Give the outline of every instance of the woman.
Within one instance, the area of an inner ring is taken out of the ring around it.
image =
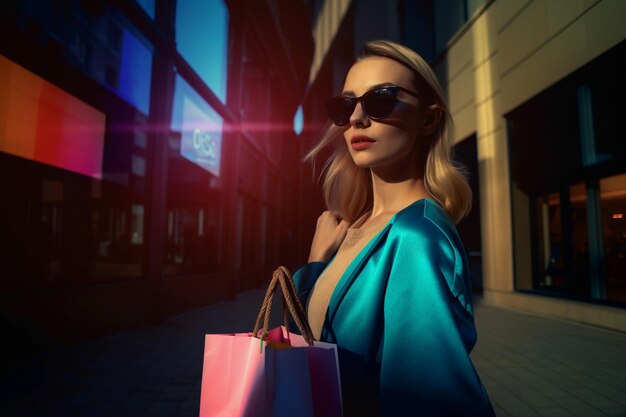
[[[471,194],[464,174],[451,163],[449,139],[451,122],[442,90],[433,72],[423,59],[410,49],[388,41],[375,41],[366,44],[359,59],[348,72],[342,95],[328,102],[328,111],[333,124],[307,158],[312,160],[325,148],[332,147],[333,153],[325,166],[324,193],[328,210],[319,217],[311,248],[309,262],[293,274],[299,296],[307,308],[310,323],[316,339],[338,344],[345,416],[494,416],[492,405],[468,355],[477,339],[473,318],[471,283],[466,255],[454,225],[470,210]]]

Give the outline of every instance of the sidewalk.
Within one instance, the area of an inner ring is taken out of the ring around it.
[[[198,417],[204,334],[251,330],[263,296],[261,289],[241,293],[233,302],[224,302],[171,318],[164,325],[134,330],[34,360],[11,375],[0,375],[0,416],[143,416]],[[475,301],[475,315],[479,338],[471,356],[495,407],[498,417],[547,416],[575,416],[586,417],[603,416],[626,417],[626,334],[615,332],[483,306],[477,297]],[[281,310],[275,305],[273,323],[278,319]]]
[[[471,355],[473,361],[492,400],[498,417],[519,417],[534,416],[557,417],[567,416],[590,417],[603,416],[626,417],[626,334],[574,323],[525,314],[503,309],[483,306],[477,300],[475,318],[478,334],[478,341]]]

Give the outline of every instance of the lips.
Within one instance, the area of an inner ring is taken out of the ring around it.
[[[363,135],[356,135],[351,138],[351,144],[359,143],[364,142],[375,142],[375,140],[367,136]]]
[[[357,135],[351,138],[351,146],[353,150],[358,151],[364,150],[372,146],[375,142],[375,140],[367,136],[363,135]]]

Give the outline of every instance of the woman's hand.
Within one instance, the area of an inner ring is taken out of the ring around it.
[[[315,234],[312,242],[310,254],[308,262],[328,262],[332,256],[338,249],[345,237],[350,224],[345,220],[340,220],[340,218],[329,211],[325,211],[318,217]]]

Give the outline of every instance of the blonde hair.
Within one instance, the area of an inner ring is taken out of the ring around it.
[[[404,46],[388,41],[379,40],[366,43],[363,47],[359,59],[374,56],[386,57],[401,63],[413,72],[419,93],[425,94],[443,112],[439,126],[431,136],[423,176],[425,187],[432,196],[447,212],[453,221],[457,223],[468,214],[471,208],[472,192],[468,184],[465,170],[453,161],[451,143],[453,124],[443,91],[432,69],[416,52]],[[320,176],[324,175],[322,187],[327,208],[350,222],[354,221],[371,209],[373,203],[371,173],[369,169],[356,166],[344,142],[336,139],[342,136],[346,128],[330,125],[325,132],[318,144],[313,147],[305,157],[305,161],[314,160],[324,149],[333,148],[332,153],[323,166]]]

